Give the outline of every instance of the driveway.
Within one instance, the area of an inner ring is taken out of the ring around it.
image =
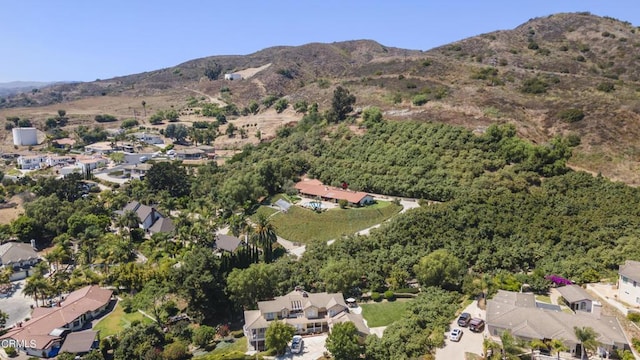
[[[19,281],[12,282],[17,288],[12,295],[6,298],[0,298],[0,309],[4,312],[8,314],[8,318],[6,326],[7,328],[20,321],[24,321],[24,319],[30,317],[31,311],[31,305],[35,305],[35,301],[31,297],[24,295],[22,291],[24,287],[26,280],[21,280]]]
[[[483,348],[482,346],[485,336],[486,329],[481,333],[475,333],[466,328],[459,327],[457,324],[457,316],[449,326],[449,330],[445,334],[446,337],[445,344],[442,348],[438,348],[436,352],[436,360],[465,360],[465,353],[470,352],[481,356]],[[480,317],[486,320],[485,311],[478,308],[477,301],[475,301],[462,311],[470,313],[472,317]],[[455,328],[460,328],[463,330],[463,334],[459,342],[451,342],[449,339],[449,332]]]
[[[322,357],[325,351],[326,351],[325,344],[327,337],[327,334],[308,336],[303,337],[303,349],[302,353],[298,354],[292,354],[288,348],[284,355],[275,357],[276,360],[293,359],[298,360],[316,360]]]

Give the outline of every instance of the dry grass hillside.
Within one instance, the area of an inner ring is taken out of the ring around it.
[[[479,129],[493,123],[509,122],[516,125],[520,134],[536,143],[543,143],[553,136],[575,134],[581,137],[581,144],[574,153],[571,165],[639,186],[640,147],[636,140],[640,134],[640,29],[619,20],[594,16],[587,13],[571,13],[533,19],[515,29],[484,34],[427,51],[392,48],[367,40],[325,44],[314,43],[296,47],[273,47],[245,56],[217,56],[194,60],[170,68],[95,82],[54,86],[36,92],[0,99],[0,117],[11,116],[27,117],[40,124],[59,109],[65,109],[71,118],[70,126],[95,123],[92,119],[96,114],[109,113],[122,119],[136,116],[144,121],[143,112],[152,113],[159,109],[184,109],[190,97],[221,104],[234,104],[240,108],[271,95],[287,97],[291,104],[300,99],[319,103],[321,110],[328,108],[333,89],[338,85],[346,86],[357,98],[357,107],[376,106],[384,109],[386,118],[401,121],[407,119],[443,122]],[[284,115],[269,124],[293,122],[298,115],[288,110]],[[244,80],[226,81],[222,75],[227,72],[242,72]],[[272,110],[267,110],[254,119],[270,118]],[[416,105],[414,100],[423,100],[424,104]],[[140,105],[146,101],[146,110]]]

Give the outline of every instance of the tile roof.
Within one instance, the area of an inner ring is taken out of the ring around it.
[[[365,336],[370,334],[370,330],[365,323],[362,315],[345,312],[343,312],[332,320],[333,324],[340,323],[348,322],[352,322],[356,327],[359,333]]]
[[[319,180],[313,179],[303,179],[303,180],[295,184],[295,188],[305,195],[310,196],[316,196],[324,198],[340,200],[346,200],[350,203],[359,203],[367,196],[371,196],[369,193],[352,191],[324,185]]]
[[[95,311],[108,304],[112,295],[112,290],[103,289],[95,285],[90,285],[73,292],[69,294],[59,307],[49,308],[48,309],[40,308],[35,309],[33,314],[31,320],[24,322],[22,326],[13,328],[0,338],[8,338],[29,343],[34,340],[37,349],[44,349],[48,347],[50,343],[61,338],[53,333],[54,330],[65,326],[73,321],[83,314]]]
[[[263,314],[265,313],[278,312],[284,309],[297,310],[303,310],[311,307],[315,307],[319,309],[328,309],[336,305],[340,305],[345,308],[348,308],[341,293],[308,293],[303,291],[295,290],[283,296],[277,297],[274,300],[258,302],[258,308]]]
[[[96,331],[86,330],[88,331],[74,332],[67,335],[63,344],[60,349],[59,353],[67,352],[72,353],[86,353],[91,351],[94,343],[98,337],[98,332]]]
[[[631,260],[626,260],[624,265],[619,266],[619,274],[624,276],[637,282],[640,282],[640,262]]]
[[[166,218],[162,217],[155,221],[154,223],[149,229],[150,232],[155,233],[163,232],[168,233],[172,232],[175,230],[175,226],[170,218]]]
[[[0,245],[0,265],[7,264],[17,263],[22,261],[35,259],[40,258],[36,252],[30,244],[13,242],[9,242],[4,244]]]

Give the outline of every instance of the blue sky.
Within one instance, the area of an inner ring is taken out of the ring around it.
[[[387,46],[424,50],[472,36],[497,30],[511,29],[532,18],[560,12],[588,11],[596,15],[609,16],[640,25],[637,0],[539,0],[535,1],[521,0],[378,1],[374,0],[237,0],[233,1],[197,0],[166,1],[116,0],[99,1],[75,0],[5,0],[0,13],[0,82],[17,81],[59,81],[66,80],[89,81],[142,72],[173,66],[192,59],[215,55],[238,55],[249,54],[271,46],[364,39],[373,39]]]

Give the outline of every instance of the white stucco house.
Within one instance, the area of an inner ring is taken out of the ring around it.
[[[21,280],[31,275],[33,266],[35,266],[40,260],[39,256],[30,244],[14,242],[10,242],[0,245],[0,270],[7,268],[12,268],[12,273],[9,280],[14,281]]]
[[[624,264],[619,267],[618,292],[618,299],[626,303],[631,306],[640,307],[640,262],[636,261],[628,260]]]

